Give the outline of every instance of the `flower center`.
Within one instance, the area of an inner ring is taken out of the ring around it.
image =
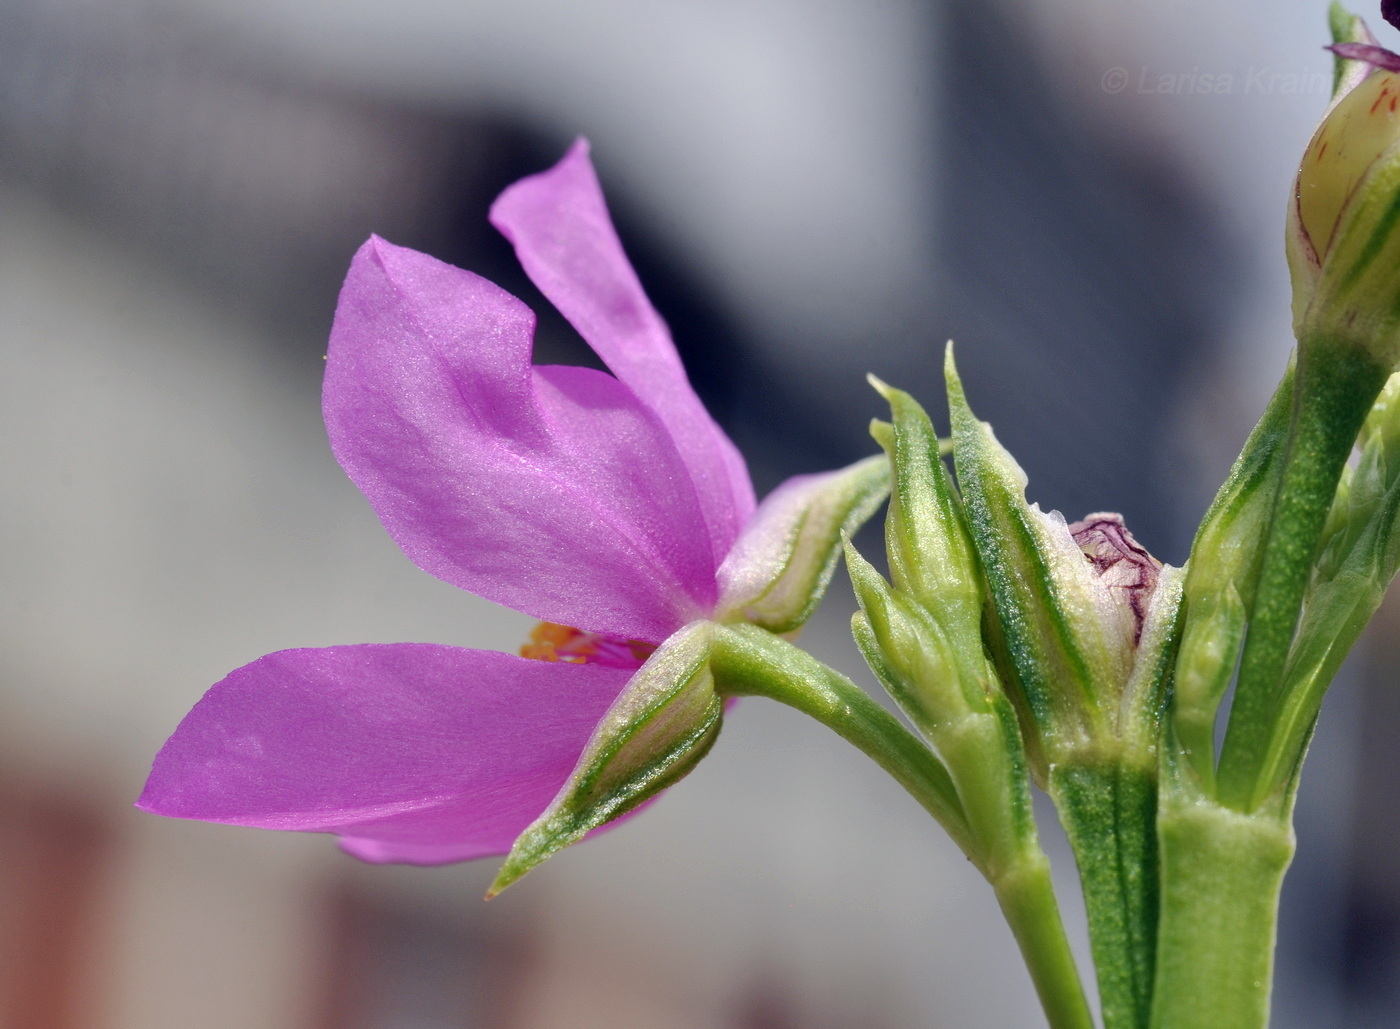
[[[541,622],[530,632],[529,641],[520,648],[520,655],[527,659],[585,664],[590,663],[611,667],[632,669],[640,667],[656,649],[655,644],[633,639],[625,639],[587,632],[569,626],[548,622]]]

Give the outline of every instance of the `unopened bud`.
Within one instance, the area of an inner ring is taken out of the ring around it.
[[[1378,46],[1358,17],[1333,18],[1334,50],[1339,60],[1338,93],[1302,156],[1288,217],[1287,251],[1294,291],[1294,322],[1299,339],[1320,336],[1341,337],[1359,346],[1387,368],[1400,364],[1400,252],[1400,99],[1400,57]]]

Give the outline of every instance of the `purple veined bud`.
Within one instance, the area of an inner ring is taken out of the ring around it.
[[[1120,607],[1125,628],[1130,626],[1134,647],[1140,641],[1143,627],[1151,601],[1157,587],[1162,567],[1161,563],[1136,541],[1125,525],[1121,514],[1102,512],[1089,515],[1067,527],[1072,538],[1084,554],[1097,578],[1099,587]]]

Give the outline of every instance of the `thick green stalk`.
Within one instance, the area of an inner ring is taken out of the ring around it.
[[[717,687],[724,694],[765,696],[798,709],[828,726],[876,761],[939,821],[963,850],[976,861],[980,850],[949,774],[937,756],[889,712],[848,679],[777,636],[749,625],[726,626],[716,633],[710,660]],[[986,870],[1030,973],[1051,1029],[1093,1029],[1093,1023],[1063,927],[1046,860],[1038,847],[1020,849],[1012,858]]]
[[[1264,547],[1255,598],[1218,771],[1218,795],[1224,803],[1239,810],[1254,810],[1281,785],[1261,776],[1275,727],[1284,669],[1324,524],[1344,465],[1362,425],[1388,375],[1388,369],[1363,350],[1343,341],[1322,338],[1306,340],[1300,348],[1291,421],[1281,484]]]
[[[1075,854],[1084,895],[1105,1029],[1146,1029],[1152,1003],[1158,909],[1156,818],[1157,789],[1155,770],[1141,762],[1106,760],[1096,763],[1056,766],[1051,771],[1049,786]]]
[[[1280,888],[1294,849],[1294,836],[1287,817],[1266,810],[1246,815],[1204,799],[1178,801],[1165,797],[1159,821],[1162,889],[1152,1029],[1263,1029],[1267,1026]]]

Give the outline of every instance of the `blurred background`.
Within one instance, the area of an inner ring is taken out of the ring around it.
[[[0,5],[0,1019],[3,1029],[670,1029],[1002,1029],[1040,1024],[1034,996],[985,884],[910,799],[863,757],[795,714],[758,700],[738,708],[709,760],[643,818],[560,857],[491,905],[481,903],[492,862],[438,869],[363,867],[324,838],[168,821],[131,810],[155,751],[206,686],[259,654],[287,647],[406,639],[515,650],[531,623],[421,574],[392,544],[329,454],[317,406],[325,338],[348,257],[371,231],[481,272],[527,300],[541,316],[538,361],[588,362],[582,343],[527,283],[484,213],[504,185],[554,162],[575,135],[587,135],[623,239],[706,401],[749,456],[759,488],[869,454],[868,419],[881,413],[867,370],[916,393],[941,417],[939,353],[953,337],[972,402],[1028,470],[1031,498],[1070,517],[1115,508],[1159,559],[1182,563],[1193,527],[1283,368],[1291,342],[1281,226],[1293,169],[1331,88],[1323,0],[499,0],[5,0]],[[1400,831],[1394,631],[1361,648],[1332,694],[1300,797],[1300,852],[1286,889],[1275,1026],[1400,1024]],[[805,644],[868,684],[848,635],[849,590],[839,579]],[[1052,838],[1072,924],[1083,925],[1067,851]]]

